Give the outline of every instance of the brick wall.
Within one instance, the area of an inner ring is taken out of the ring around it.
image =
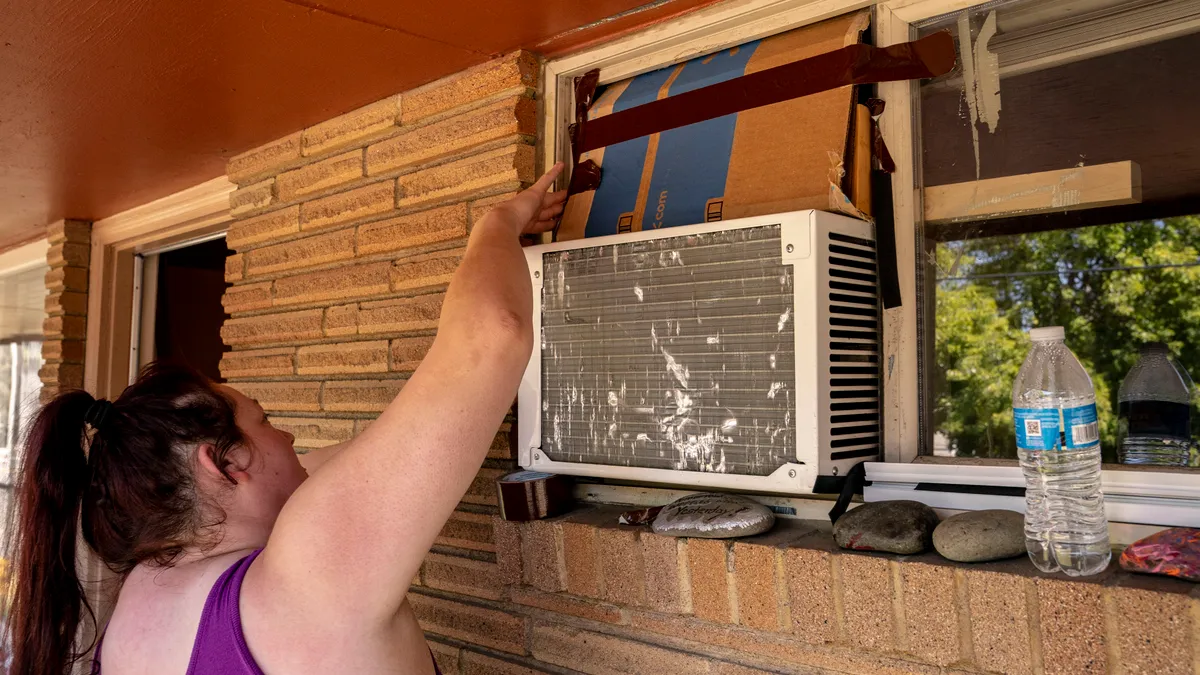
[[[50,246],[47,255],[48,271],[46,277],[47,292],[43,327],[44,341],[42,347],[43,366],[39,372],[42,383],[41,401],[47,403],[62,391],[83,388],[88,284],[91,238],[91,222],[78,220],[62,220],[47,226],[47,237]]]
[[[935,555],[904,558],[836,551],[825,526],[786,521],[768,535],[733,542],[671,539],[615,525],[616,508],[585,509],[563,518],[520,525],[498,520],[493,480],[514,467],[508,439],[511,419],[500,428],[487,460],[417,575],[409,598],[447,675],[558,673],[702,673],[738,675],[767,672],[834,673],[1196,673],[1200,606],[1188,583],[1111,573],[1080,582],[1038,575],[1025,559],[967,567],[951,565]],[[351,439],[383,409],[421,360],[435,333],[442,294],[472,227],[487,207],[535,178],[537,63],[528,54],[514,54],[432,85],[373,104],[236,157],[229,163],[229,177],[239,185],[230,202],[238,220],[229,233],[228,294],[224,339],[233,349],[221,363],[224,375],[263,404],[278,426],[293,431],[302,450]]]

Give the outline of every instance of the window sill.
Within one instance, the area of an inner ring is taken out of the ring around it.
[[[867,479],[871,484],[864,489],[864,500],[870,502],[897,499],[916,500],[938,509],[961,511],[997,508],[1024,512],[1024,479],[1018,464],[1013,460],[936,461],[906,463],[867,463]],[[1101,477],[1108,519],[1112,524],[1158,527],[1180,526],[1200,527],[1200,482],[1194,472],[1105,465]],[[1119,528],[1114,529],[1114,541],[1128,543],[1140,532],[1150,533],[1145,527]]]

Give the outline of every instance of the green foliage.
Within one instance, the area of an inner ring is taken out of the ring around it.
[[[937,261],[934,424],[936,430],[947,436],[959,456],[1016,457],[1011,415],[1011,387],[1029,346],[1025,333],[1034,326],[1064,325],[1068,344],[1092,377],[1097,396],[1105,461],[1115,461],[1117,396],[1120,383],[1137,358],[1139,346],[1148,341],[1164,341],[1189,373],[1200,373],[1200,247],[1200,217],[1192,216],[945,243],[937,245]]]

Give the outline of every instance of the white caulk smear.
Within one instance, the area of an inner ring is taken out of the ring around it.
[[[775,382],[771,384],[767,394],[767,399],[774,399],[776,395],[785,385],[781,382]]]
[[[644,301],[644,294],[642,290],[639,285],[635,285],[633,291],[639,302]]]
[[[771,368],[774,369],[776,368],[777,360],[777,353],[773,353],[769,355],[769,363]]]
[[[706,340],[706,344],[713,345],[720,344],[720,336],[709,336]]]
[[[665,358],[667,371],[671,373],[684,389],[688,388],[689,371],[687,367],[678,363],[674,357],[663,348],[661,351]]]
[[[615,408],[619,405],[619,400],[617,394],[613,391],[609,391],[607,397],[609,405]]]
[[[782,331],[790,318],[791,313],[791,309],[789,306],[780,317],[777,328],[777,332],[782,332]]]
[[[971,128],[977,181],[980,177],[981,169],[978,124],[981,120],[987,124],[989,133],[994,133],[997,127],[1000,109],[1000,82],[998,56],[988,49],[990,40],[996,34],[996,17],[994,9],[986,19],[973,46],[971,41],[970,16],[965,10],[959,14],[957,23],[960,55],[963,65],[964,97],[967,101],[971,119]]]

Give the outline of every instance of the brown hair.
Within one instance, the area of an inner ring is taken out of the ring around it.
[[[61,394],[41,411],[29,433],[17,493],[16,532],[10,624],[13,657],[11,673],[63,673],[95,645],[75,652],[74,640],[84,612],[96,620],[76,571],[76,539],[79,529],[86,542],[113,571],[125,575],[141,562],[170,566],[188,546],[200,544],[204,532],[224,518],[203,507],[195,482],[194,450],[201,442],[214,445],[213,459],[230,482],[228,453],[244,441],[235,421],[235,404],[203,376],[182,367],[151,365],[114,403],[99,402],[83,390]]]

